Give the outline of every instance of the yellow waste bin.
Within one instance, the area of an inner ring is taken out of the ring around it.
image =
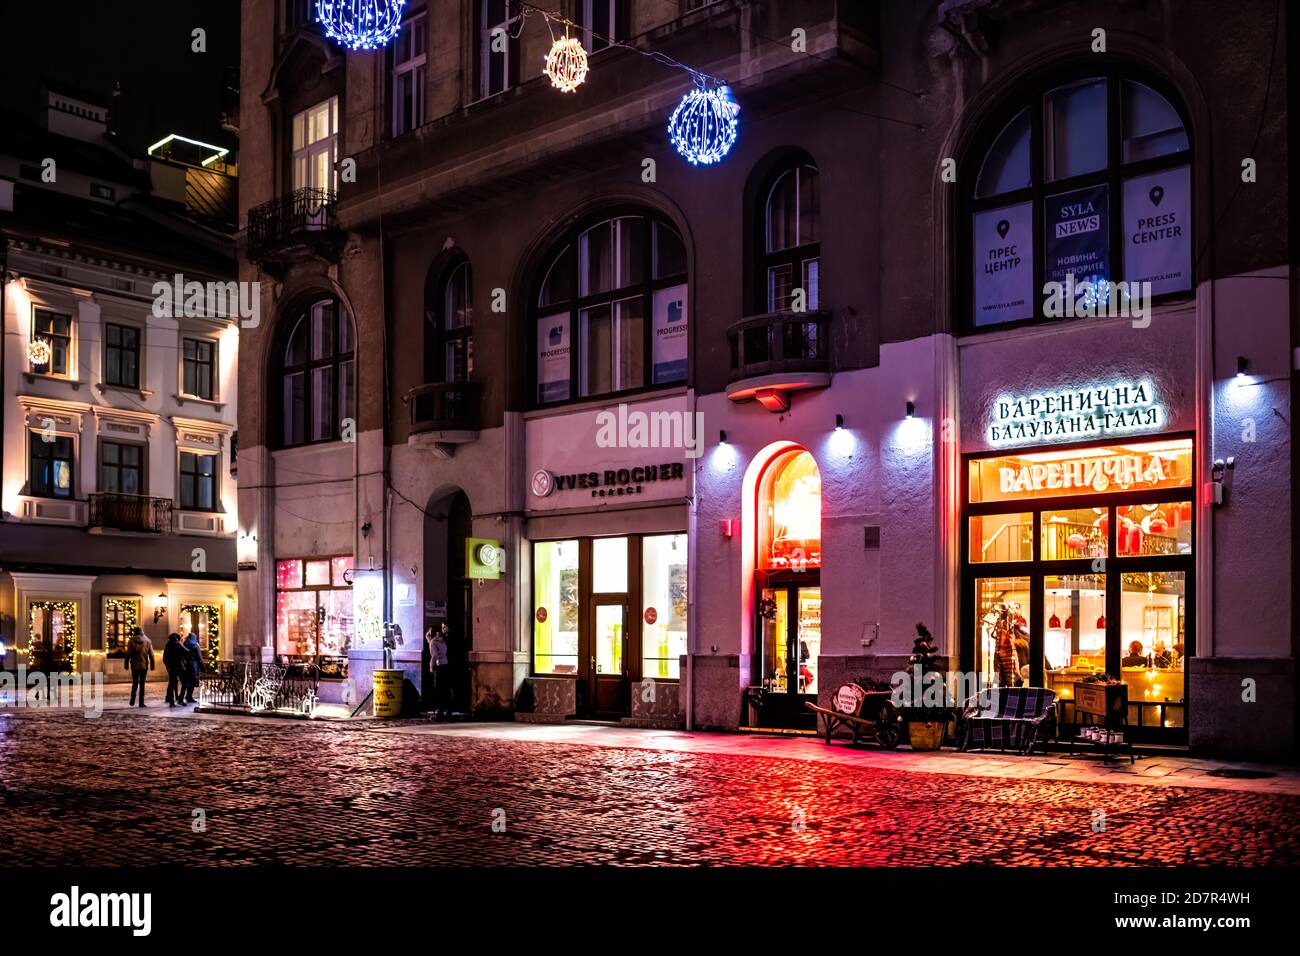
[[[375,717],[393,718],[401,716],[403,691],[404,671],[396,669],[376,669],[373,673],[373,690],[372,713]]]

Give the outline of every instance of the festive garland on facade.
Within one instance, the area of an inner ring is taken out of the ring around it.
[[[220,648],[219,644],[220,630],[219,622],[220,618],[220,612],[216,606],[209,604],[181,604],[180,613],[206,612],[208,619],[208,630],[207,669],[215,670],[219,658]]]
[[[28,604],[28,614],[29,640],[27,651],[28,664],[30,668],[36,652],[35,609],[42,609],[51,613],[60,612],[64,615],[64,645],[73,670],[77,669],[77,617],[75,601],[35,601]]]
[[[123,609],[128,641],[139,624],[139,601],[135,598],[120,598],[110,597],[105,600],[106,608]],[[105,653],[107,656],[108,650],[105,646]]]

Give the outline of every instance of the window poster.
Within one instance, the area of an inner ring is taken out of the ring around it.
[[[1191,290],[1191,257],[1190,166],[1183,166],[1125,180],[1123,187],[1124,233],[1124,279],[1130,283],[1151,282],[1151,295]]]
[[[539,402],[549,402],[565,400],[571,397],[570,380],[570,364],[571,342],[570,314],[566,312],[540,318],[538,322],[538,358],[537,377]]]
[[[687,373],[687,332],[686,295],[687,285],[682,285],[657,291],[653,294],[653,383],[657,384],[685,380]]]
[[[1044,200],[1045,282],[1069,284],[1068,276],[1072,276],[1074,285],[1101,277],[1109,279],[1109,230],[1108,187],[1101,185],[1048,197]]]
[[[1033,299],[1033,254],[1032,203],[1025,203],[977,213],[973,216],[974,324],[980,326],[1029,318],[1034,314]]]

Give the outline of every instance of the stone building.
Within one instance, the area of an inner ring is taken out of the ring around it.
[[[398,36],[377,51],[351,51],[329,40],[298,0],[243,0],[243,279],[262,279],[264,323],[242,336],[240,651],[251,656],[320,659],[337,698],[361,702],[390,637],[396,661],[421,688],[426,627],[450,623],[458,710],[556,720],[570,714],[690,727],[808,726],[807,701],[826,700],[843,679],[894,673],[906,659],[917,620],[931,627],[954,672],[1054,688],[1071,722],[1074,683],[1102,671],[1123,678],[1136,739],[1240,755],[1290,755],[1295,746],[1296,518],[1293,508],[1294,203],[1289,158],[1289,15],[1284,6],[1004,0],[884,3],[825,0],[411,0]],[[664,127],[695,80],[729,85],[740,135],[721,163],[692,165],[675,152]],[[544,73],[547,51],[567,30],[590,54],[585,83],[565,94]]]

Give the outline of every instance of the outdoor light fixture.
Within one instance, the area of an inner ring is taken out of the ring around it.
[[[27,353],[29,363],[34,366],[44,366],[50,363],[52,356],[52,347],[48,339],[36,338],[28,342]]]
[[[911,420],[914,418],[915,408],[914,402],[910,400],[906,402],[906,414],[905,416],[907,420]]]
[[[723,445],[727,444],[727,436],[725,430],[720,430],[719,435],[719,444]]]
[[[164,593],[159,593],[155,599],[153,615],[153,621],[156,625],[162,617],[166,616],[167,610],[167,595]]]
[[[1247,358],[1243,356],[1237,356],[1237,366],[1236,377],[1240,380],[1245,379],[1249,368],[1249,362]]]
[[[844,419],[842,414],[838,413],[835,416],[835,429],[838,431],[843,430],[844,424]]]

